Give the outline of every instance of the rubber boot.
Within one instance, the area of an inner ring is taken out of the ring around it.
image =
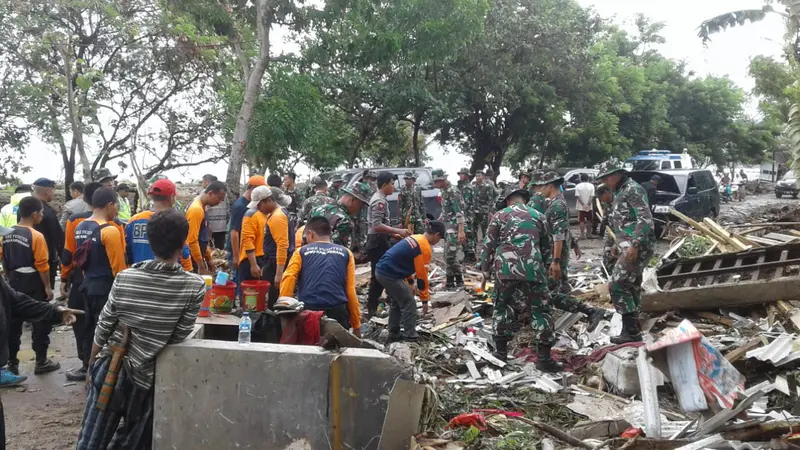
[[[446,280],[445,289],[447,290],[454,289],[455,287],[455,276],[451,275],[447,275]]]
[[[590,332],[594,331],[602,320],[605,319],[606,311],[602,309],[593,307],[586,304],[581,304],[579,311],[587,316],[587,320],[588,324],[587,331]]]
[[[455,287],[458,288],[464,287],[464,281],[462,273],[454,276],[455,283]]]
[[[492,353],[494,357],[502,361],[507,361],[508,355],[508,345],[509,341],[508,338],[495,336],[494,339],[496,351]]]
[[[610,339],[611,343],[618,345],[633,342],[642,342],[642,336],[638,319],[638,314],[634,313],[632,314],[626,314],[622,316],[622,320],[623,328],[621,334]]]
[[[545,372],[554,373],[563,372],[563,365],[553,360],[551,354],[552,345],[539,344],[537,347],[537,357],[536,368],[541,371]]]

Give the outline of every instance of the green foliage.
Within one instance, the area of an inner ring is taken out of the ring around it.
[[[463,431],[460,440],[468,444],[473,443],[480,435],[480,430],[474,426],[469,426],[471,427]]]

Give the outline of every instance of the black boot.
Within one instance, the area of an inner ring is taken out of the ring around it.
[[[594,331],[602,320],[606,317],[606,311],[602,309],[593,307],[585,304],[580,304],[579,311],[587,316],[587,320],[588,324],[587,331],[590,332]]]
[[[448,290],[456,288],[455,283],[455,276],[451,275],[447,275],[446,280],[445,289]]]
[[[553,360],[551,356],[551,351],[552,345],[539,344],[537,347],[537,357],[536,368],[541,371],[545,372],[554,373],[563,372],[563,365]]]
[[[463,275],[459,274],[454,276],[455,286],[457,288],[464,287],[464,284]]]
[[[10,359],[7,364],[7,370],[15,375],[19,375],[19,360],[15,359]]]
[[[493,354],[493,356],[502,361],[507,361],[508,353],[508,344],[509,340],[507,338],[495,336],[494,339],[496,350]]]
[[[633,342],[642,342],[642,336],[638,319],[638,313],[624,314],[622,317],[623,328],[621,334],[610,339],[611,343],[618,345]]]
[[[34,372],[35,375],[43,374],[55,371],[60,369],[60,364],[47,358],[46,351],[42,351],[37,353],[36,358],[36,362]]]

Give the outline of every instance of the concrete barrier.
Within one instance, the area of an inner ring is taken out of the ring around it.
[[[388,395],[402,369],[393,358],[376,350],[348,349],[341,353],[332,353],[317,347],[264,344],[241,345],[231,342],[194,339],[167,347],[158,357],[156,370],[154,420],[154,450],[208,449],[377,449],[388,402]]]

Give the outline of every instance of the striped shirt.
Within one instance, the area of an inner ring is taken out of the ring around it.
[[[117,328],[117,322],[127,325],[131,331],[127,354],[124,360],[125,367],[129,370],[135,383],[145,389],[152,387],[154,380],[155,358],[166,345],[182,341],[192,332],[205,292],[205,284],[200,276],[184,271],[179,264],[167,264],[153,260],[149,260],[137,264],[117,275],[105,306],[100,315],[93,342],[103,348],[100,357],[111,356],[110,346],[119,344],[123,335]]]

